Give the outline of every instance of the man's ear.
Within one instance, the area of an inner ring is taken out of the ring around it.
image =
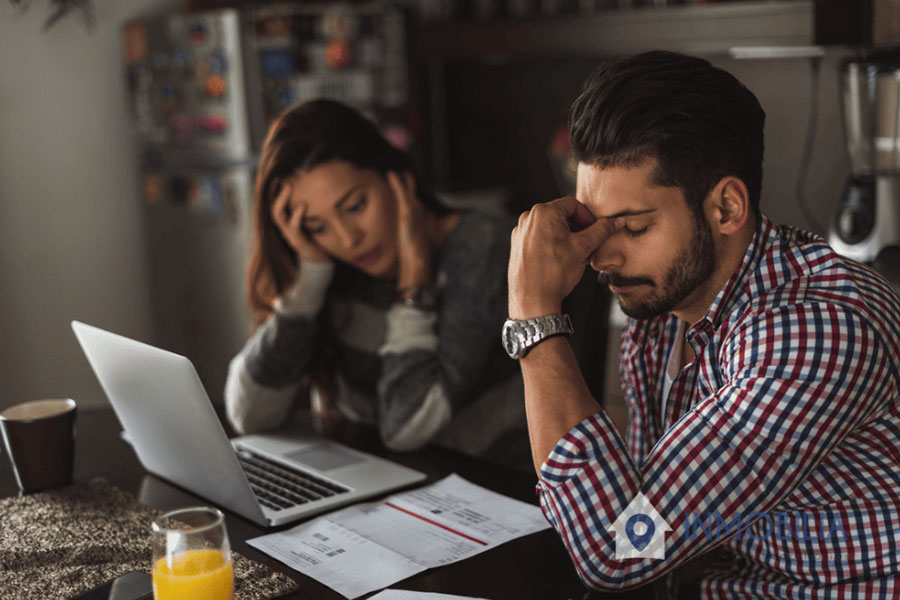
[[[714,230],[723,235],[732,235],[742,230],[746,224],[751,221],[751,210],[748,189],[744,182],[737,177],[729,176],[721,179],[706,198],[707,215]]]

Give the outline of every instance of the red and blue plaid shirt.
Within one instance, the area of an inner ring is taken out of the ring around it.
[[[720,545],[735,557],[730,567],[704,577],[700,586],[704,598],[900,598],[900,593],[900,501],[900,299],[887,282],[869,269],[840,257],[819,237],[790,227],[777,227],[763,217],[740,265],[701,320],[687,328],[686,339],[697,357],[676,376],[667,399],[663,395],[666,367],[678,330],[678,319],[671,315],[628,323],[621,340],[620,369],[631,421],[624,440],[604,411],[583,420],[560,440],[542,468],[537,489],[544,514],[561,535],[585,584],[597,589],[625,589],[645,583]],[[665,534],[665,557],[616,559],[613,524],[640,491],[670,528]]]

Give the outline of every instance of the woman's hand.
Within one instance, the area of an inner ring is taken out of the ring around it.
[[[322,263],[331,263],[332,261],[324,251],[308,237],[302,228],[303,219],[307,208],[306,204],[301,204],[295,211],[290,208],[290,199],[292,195],[293,187],[288,181],[283,181],[277,197],[271,207],[271,217],[281,233],[288,243],[295,251],[301,261],[306,260]]]
[[[415,180],[411,173],[399,174],[395,172],[388,172],[387,179],[396,200],[398,224],[397,230],[398,240],[398,273],[397,286],[398,290],[414,287],[429,287],[432,283],[432,256],[434,249],[428,231],[427,213],[420,200],[416,197]]]

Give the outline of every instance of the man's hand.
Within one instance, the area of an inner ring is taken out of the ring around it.
[[[595,218],[582,204],[572,197],[566,197],[548,203],[536,205],[521,216],[511,238],[511,253],[508,273],[510,318],[519,320],[561,312],[562,301],[577,285],[592,254],[614,233],[623,226],[624,219]],[[525,389],[526,413],[535,469],[537,473],[560,438],[586,417],[597,412],[600,407],[592,397],[581,373],[571,347],[564,338],[554,338],[540,344],[520,361]]]
[[[520,216],[519,222],[511,237],[511,251],[508,272],[510,318],[519,320],[560,312],[562,301],[574,288],[580,280],[593,252],[603,244],[609,236],[622,227],[622,219],[596,219],[576,198],[564,197],[548,203],[538,204]]]

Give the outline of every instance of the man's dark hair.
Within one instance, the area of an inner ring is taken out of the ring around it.
[[[575,158],[580,162],[605,168],[616,166],[633,166],[654,157],[658,164],[653,180],[657,185],[681,187],[691,209],[697,214],[710,190],[725,176],[737,176],[747,185],[751,207],[758,214],[761,189],[765,114],[756,97],[730,73],[712,66],[707,60],[666,51],[654,51],[604,62],[585,83],[583,91],[572,105],[569,117],[570,139]]]

